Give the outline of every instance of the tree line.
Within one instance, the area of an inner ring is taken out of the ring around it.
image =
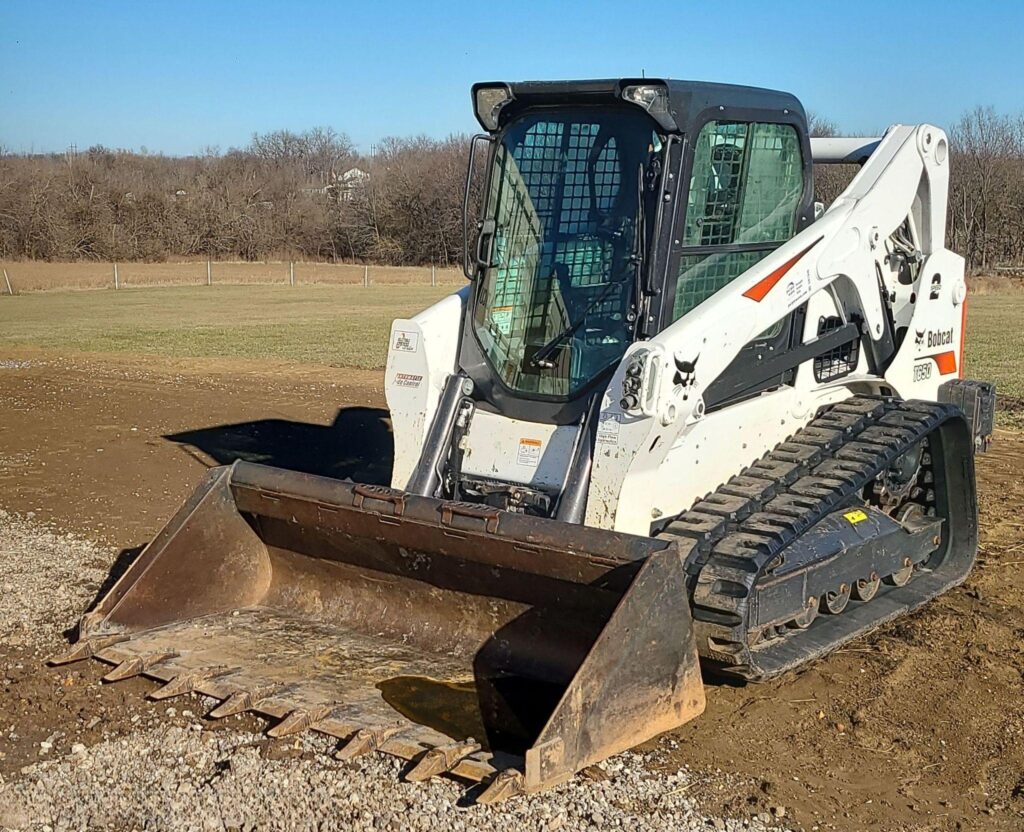
[[[189,258],[261,260],[287,257],[326,261],[353,260],[394,265],[455,265],[462,256],[461,206],[469,138],[460,134],[439,140],[425,137],[384,139],[371,156],[361,155],[345,134],[324,127],[297,133],[285,130],[254,136],[247,146],[220,153],[215,149],[183,158],[93,147],[83,152],[25,155],[0,152],[0,259],[143,261]],[[1013,117],[980,107],[965,114],[950,130],[951,174],[948,245],[966,258],[971,269],[1024,263],[1024,116]],[[829,203],[848,182],[850,173],[834,168],[819,169],[818,198]],[[812,118],[812,134],[828,135],[840,132],[828,120]]]
[[[977,107],[965,113],[947,132],[950,142],[950,179],[946,246],[965,257],[969,270],[982,271],[1001,265],[1024,265],[1024,114],[1015,117],[999,113],[990,107]],[[826,204],[834,200],[849,182],[856,170],[854,166],[829,166],[816,169],[816,197]],[[808,121],[813,136],[842,135],[833,122],[812,113]]]
[[[94,147],[79,153],[36,155],[0,154],[0,257],[8,259],[150,261],[190,257],[255,260],[289,257],[324,261],[357,260],[396,265],[451,264],[462,257],[461,207],[467,138],[460,135],[441,140],[422,137],[384,139],[371,158],[360,155],[348,137],[327,127],[299,133],[281,131],[255,136],[246,147],[221,153],[213,150],[189,157],[173,157]]]

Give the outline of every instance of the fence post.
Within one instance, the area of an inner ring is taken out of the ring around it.
[[[208,258],[207,265],[207,285],[212,287],[212,269],[211,262]]]
[[[364,265],[364,274],[363,287],[369,287],[369,282],[368,265]]]
[[[295,285],[295,278],[294,265],[294,261],[290,261],[290,284],[293,288]]]
[[[8,294],[12,296],[14,295],[11,285],[8,274],[6,269],[4,267],[3,272]]]
[[[119,285],[118,268],[116,261],[113,265],[113,269],[114,285],[115,290],[119,289]]]
[[[436,281],[436,269],[434,263],[431,266],[431,286],[435,288],[437,284]]]

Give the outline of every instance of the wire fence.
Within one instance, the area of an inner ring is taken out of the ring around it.
[[[325,285],[351,285],[369,287],[375,285],[459,285],[466,281],[461,269],[430,266],[408,267],[292,261],[262,262],[192,261],[173,263],[119,263],[87,262],[60,263],[33,261],[15,261],[1,264],[3,278],[0,287],[1,294],[84,289],[124,289],[145,287],[230,284]]]
[[[263,285],[350,285],[369,287],[376,285],[458,286],[466,282],[460,268],[427,266],[412,267],[291,261],[250,262],[228,261],[195,261],[172,263],[144,263],[10,261],[0,263],[0,296],[20,293],[90,289],[122,289],[165,286],[258,284]],[[1024,284],[1024,266],[1000,265],[985,274],[969,274],[968,282],[970,290],[985,292],[1003,287],[1018,288]]]

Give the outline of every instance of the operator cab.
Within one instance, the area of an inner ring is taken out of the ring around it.
[[[528,395],[570,397],[621,357],[635,330],[646,196],[645,181],[653,179],[665,143],[648,116],[637,108],[606,110],[580,108],[557,111],[527,111],[506,126],[496,144],[482,232],[488,257],[474,304],[473,330],[499,380],[512,391]]]
[[[575,522],[582,521],[601,401],[611,377],[631,343],[649,338],[687,314],[793,236],[814,218],[811,158],[805,115],[799,101],[787,93],[721,84],[647,79],[475,84],[472,93],[476,117],[486,132],[473,138],[464,208],[466,275],[472,282],[460,338],[458,368],[434,422],[453,426],[427,445],[413,481],[422,492]],[[767,362],[801,341],[803,306],[752,341],[704,394],[708,410],[793,380],[792,369],[777,371]],[[510,458],[501,448],[532,431],[543,438]],[[540,464],[531,466],[530,446],[545,447]]]
[[[460,365],[471,378],[480,399],[503,415],[557,424],[578,422],[633,340],[647,339],[691,310],[794,235],[813,218],[813,189],[806,119],[798,99],[786,93],[733,85],[648,79],[604,81],[487,83],[473,86],[474,112],[487,133],[474,139],[472,177],[481,144],[487,149],[475,227],[467,229],[467,276],[475,282],[461,346]],[[765,342],[789,339],[789,327],[784,323],[764,335]]]

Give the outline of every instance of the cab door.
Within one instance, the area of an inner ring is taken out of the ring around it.
[[[803,121],[796,114],[749,112],[705,119],[688,144],[684,166],[683,217],[678,220],[667,265],[667,280],[661,315],[662,328],[683,317],[807,226],[813,215],[813,188],[809,146]],[[800,307],[746,345],[726,371],[709,388],[704,398],[709,410],[791,381],[794,370],[744,385],[744,376],[758,377],[757,365],[800,343],[805,307]]]

